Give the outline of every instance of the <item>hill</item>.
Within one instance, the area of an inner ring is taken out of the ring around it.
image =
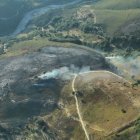
[[[134,125],[139,117],[139,100],[140,96],[139,92],[139,88],[135,87],[135,90],[130,83],[123,79],[117,76],[106,71],[95,71],[93,72],[85,73],[78,75],[75,81],[75,90],[77,91],[76,95],[78,100],[79,107],[87,132],[89,136],[90,140],[104,140],[109,139],[114,140],[121,139],[129,139],[129,134],[128,136],[121,134],[117,138],[117,134],[121,132]],[[74,94],[72,94],[72,82],[71,82],[65,86],[61,95],[60,102],[63,106],[63,109],[54,112],[48,116],[42,118],[49,121],[51,126],[57,130],[62,130],[56,134],[60,135],[64,139],[68,139],[72,138],[75,140],[77,140],[77,137],[82,140],[84,140],[85,136],[80,123],[77,112],[76,108],[76,104],[74,98]]]
[[[90,140],[103,139],[103,140],[111,138],[111,140],[118,138],[114,135],[120,135],[119,138],[124,137],[129,139],[129,137],[121,133],[125,131],[130,127],[133,126],[139,117],[139,110],[140,106],[139,101],[140,96],[139,88],[117,75],[107,71],[101,71],[104,70],[109,70],[114,71],[111,65],[106,61],[102,55],[91,49],[86,48],[70,44],[64,43],[64,47],[60,46],[37,48],[32,49],[19,55],[7,55],[0,60],[1,66],[1,81],[0,86],[2,87],[1,106],[2,106],[0,110],[1,114],[0,117],[3,122],[0,127],[1,133],[1,138],[19,139],[23,138],[30,139],[46,139],[50,138],[54,140],[71,139],[77,140],[77,138],[84,140],[85,138],[77,112],[74,95],[75,96],[77,97],[79,109],[80,111],[89,136]],[[74,84],[76,95],[73,94],[72,85],[75,73],[77,75]],[[135,133],[132,130],[131,133]]]
[[[140,6],[140,2],[138,0],[132,1],[134,0],[128,0],[127,2],[124,0],[120,0],[114,1],[116,0],[111,0],[105,1],[107,0],[102,0],[93,5],[93,6],[97,11],[98,23],[102,23],[106,25],[107,27],[107,33],[111,35],[115,34],[115,36],[117,32],[119,34],[121,33],[126,34],[131,33],[136,31],[136,25],[138,29],[139,27],[140,26],[136,24],[139,22],[139,17],[140,9],[139,11]],[[124,31],[123,28],[126,26],[132,25],[130,24],[134,24],[135,28],[133,30],[129,29],[128,29]]]
[[[25,1],[14,0],[13,3],[9,0],[0,2],[1,10],[5,10],[4,7],[9,8],[9,11],[1,12],[2,16],[1,20],[6,22],[1,27],[5,35],[17,26],[18,33],[11,36],[0,38],[0,71],[0,106],[0,139],[21,140],[78,140],[137,140],[140,136],[140,122],[139,118],[140,100],[140,87],[139,57],[140,47],[139,49],[140,40],[139,19],[140,9],[138,0],[127,0],[112,0],[72,1],[75,3],[67,5],[65,0],[50,0],[46,1],[36,0]],[[22,9],[19,5],[27,6],[18,18],[14,16],[18,10]],[[10,30],[7,28],[9,20],[11,23]],[[9,16],[13,18],[5,21]],[[13,5],[10,10],[10,4]],[[102,54],[108,57],[105,58]],[[58,4],[65,4],[65,6]]]
[[[55,127],[51,128],[48,124],[51,122],[49,120],[41,123],[40,125],[46,129],[45,131],[41,128],[35,128],[39,126],[35,126],[36,121],[34,120],[36,117],[37,121],[40,117],[47,117],[53,112],[59,113],[59,109],[61,108],[61,101],[59,100],[62,96],[61,95],[63,88],[71,79],[73,74],[82,71],[90,70],[95,69],[108,69],[113,70],[110,64],[106,61],[104,57],[95,51],[78,46],[66,46],[66,43],[64,47],[60,46],[47,46],[36,50],[31,50],[23,54],[14,55],[10,56],[6,55],[5,57],[0,59],[1,75],[0,90],[1,94],[0,103],[1,107],[0,112],[0,118],[2,122],[0,125],[0,138],[2,139],[7,138],[13,140],[26,139],[30,139],[30,137],[39,137],[39,139],[43,139],[43,134],[48,137],[54,137],[54,140],[58,138],[62,139],[61,134],[55,137],[48,132],[49,128],[52,129],[52,133],[55,133]],[[37,136],[34,136],[35,133],[37,132]],[[30,127],[31,125],[35,125],[34,127]],[[56,119],[52,122],[55,123]],[[42,133],[41,135],[38,133]]]

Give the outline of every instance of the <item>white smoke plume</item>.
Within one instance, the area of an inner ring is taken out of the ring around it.
[[[40,76],[37,77],[40,79],[44,79],[42,80],[54,78],[57,79],[61,79],[66,80],[71,79],[71,78],[73,74],[77,74],[83,72],[90,71],[90,66],[83,66],[82,68],[76,67],[73,65],[69,66],[71,67],[61,67],[57,69],[53,69],[52,71],[49,71],[45,73],[40,75]]]
[[[126,58],[122,56],[115,56],[113,57],[105,57],[108,59],[116,66],[122,71],[122,73],[129,75],[130,77],[133,76],[134,76],[138,79],[140,79],[140,56],[136,57],[128,57]]]

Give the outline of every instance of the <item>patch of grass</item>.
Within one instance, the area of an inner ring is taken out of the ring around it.
[[[126,24],[128,24],[128,22],[130,22],[134,20],[139,18],[140,12],[140,10],[138,9],[122,10],[116,10],[100,9],[96,9],[95,11],[97,18],[97,23],[102,24],[104,24],[106,26],[106,30],[109,35],[113,35],[120,27]]]
[[[105,9],[114,9],[118,10],[125,9],[133,9],[140,8],[140,1],[138,0],[126,0],[128,1],[124,0],[100,0],[100,1],[94,4],[96,8]]]
[[[39,39],[34,39],[25,41],[21,41],[17,43],[16,42],[9,48],[7,53],[2,55],[0,55],[0,59],[9,57],[14,56],[22,55],[28,53],[36,51],[41,48],[49,46],[60,46],[64,47],[77,46],[71,43],[62,43],[49,41],[47,38],[37,38]]]
[[[133,100],[130,100],[131,96],[134,96],[132,95],[125,95],[131,90],[133,90],[132,93],[136,93],[137,92],[132,89],[124,86],[122,81],[118,82],[114,82],[119,78],[115,77],[114,78],[109,74],[111,76],[107,76],[107,74],[100,72],[101,73],[87,74],[86,76],[82,76],[77,78],[75,87],[83,96],[81,97],[77,95],[78,97],[80,108],[81,113],[82,112],[83,116],[83,120],[88,124],[90,128],[97,131],[98,132],[97,128],[99,127],[102,132],[102,135],[106,135],[119,129],[123,127],[138,118],[139,114],[138,108],[133,105]]]

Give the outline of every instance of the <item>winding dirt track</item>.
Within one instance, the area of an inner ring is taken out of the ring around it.
[[[92,73],[102,73],[100,72],[105,73],[111,74],[119,78],[120,79],[121,79],[130,84],[132,83],[128,81],[122,77],[112,72],[103,70],[99,70],[101,71],[90,71],[77,74],[74,74],[74,77],[72,83],[72,89],[75,94],[74,95],[75,100],[76,104],[77,113],[79,118],[79,120],[81,124],[83,130],[85,134],[87,140],[90,140],[86,127],[84,122],[80,111],[79,106],[78,100],[76,95],[75,84],[76,78],[80,75],[82,75]]]
[[[76,94],[76,91],[74,86],[76,78],[77,78],[77,73],[76,75],[75,73],[74,78],[72,82],[72,89],[74,93],[75,91],[74,98],[75,96],[76,105],[77,113],[82,127],[84,132],[87,139],[87,140],[91,140],[89,138],[89,136],[84,123],[82,117],[81,113],[80,112],[78,101]]]

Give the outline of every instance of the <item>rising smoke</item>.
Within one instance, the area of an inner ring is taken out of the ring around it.
[[[111,59],[109,60],[123,72],[121,73],[125,72],[124,73],[129,75],[130,76],[134,76],[138,78],[140,77],[140,56],[136,57],[128,57],[126,58],[121,56],[117,56],[115,57],[107,57],[107,59]]]
[[[57,69],[53,69],[53,70],[40,75],[40,76],[37,77],[40,79],[44,79],[42,80],[54,78],[57,79],[61,79],[66,80],[71,79],[74,74],[77,74],[83,72],[90,71],[90,66],[84,66],[80,68],[73,65],[69,66],[71,67],[61,67]]]

